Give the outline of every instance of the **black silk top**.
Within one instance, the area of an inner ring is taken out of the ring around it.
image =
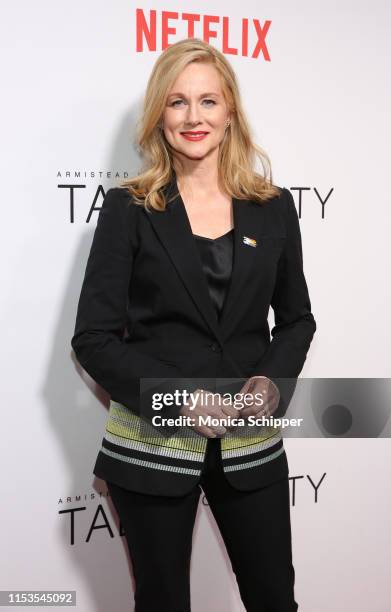
[[[220,318],[232,271],[234,236],[234,230],[233,228],[225,234],[215,239],[213,239],[193,234],[198,248],[204,273],[206,277],[210,296],[215,310],[217,319]]]

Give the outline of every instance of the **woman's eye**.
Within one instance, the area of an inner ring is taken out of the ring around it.
[[[184,101],[181,99],[180,99],[173,101],[171,104],[171,106],[176,106],[178,102],[179,103]],[[211,103],[213,105],[215,105],[216,104],[214,100],[210,99],[206,99],[202,101],[204,102]],[[209,104],[206,105],[209,106]]]

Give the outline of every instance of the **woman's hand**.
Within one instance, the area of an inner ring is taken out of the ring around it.
[[[191,410],[189,405],[182,405],[179,411],[180,415],[188,416],[194,419],[194,424],[190,426],[200,434],[208,438],[220,437],[230,430],[235,429],[225,424],[227,415],[236,418],[240,415],[238,410],[233,405],[220,405],[219,399],[220,394],[211,392],[201,389],[196,389],[193,393],[197,399],[195,406]],[[198,416],[206,416],[208,415],[219,420],[222,425],[205,425],[198,422]]]
[[[280,398],[280,394],[277,387],[269,378],[262,376],[253,376],[246,381],[240,392],[243,394],[252,394],[253,396],[257,393],[262,395],[261,400],[254,397],[253,403],[249,402],[250,398],[246,397],[245,405],[240,411],[240,416],[244,417],[253,416],[261,417],[262,416],[269,416],[275,412],[278,406]]]

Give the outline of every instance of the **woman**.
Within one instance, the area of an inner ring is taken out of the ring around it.
[[[82,366],[111,396],[109,418],[93,473],[105,480],[125,532],[134,571],[136,612],[190,612],[190,563],[193,529],[201,488],[205,494],[226,545],[246,611],[289,612],[296,610],[291,544],[288,465],[279,428],[249,426],[250,416],[285,412],[316,328],[303,271],[299,221],[290,191],[272,184],[267,155],[252,143],[233,70],[219,51],[198,39],[187,39],[170,46],[157,60],[148,83],[138,142],[147,159],[143,172],[120,187],[108,190],[101,208],[82,287],[72,345]],[[248,391],[250,401],[241,409],[231,398]],[[276,320],[271,342],[267,317],[271,304]],[[257,155],[263,164],[264,176],[253,170]],[[237,425],[232,419],[239,414],[246,424]],[[203,421],[200,417],[210,415],[217,420]],[[185,424],[178,417],[191,417]],[[219,401],[228,395],[232,401]]]

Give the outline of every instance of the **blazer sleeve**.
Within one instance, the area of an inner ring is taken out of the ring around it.
[[[131,411],[150,422],[153,416],[160,414],[165,417],[175,417],[179,415],[180,405],[167,406],[159,413],[152,409],[152,394],[187,389],[190,393],[198,387],[197,379],[187,379],[179,378],[179,387],[173,376],[172,367],[158,361],[151,356],[138,351],[128,342],[123,341],[127,318],[127,301],[133,266],[135,247],[134,243],[136,206],[129,202],[129,193],[123,188],[118,187],[109,189],[104,198],[99,214],[86,267],[77,308],[76,322],[71,344],[79,362],[87,373],[109,394],[112,399],[124,405]],[[140,394],[140,378],[154,375],[158,371],[164,382]],[[170,427],[164,428],[159,426],[159,431],[165,435],[171,435],[177,431],[179,427]],[[165,381],[164,376],[171,379]]]
[[[316,323],[311,310],[311,305],[303,268],[303,262],[302,243],[298,215],[291,192],[285,187],[282,192],[282,201],[286,223],[286,237],[284,249],[278,264],[276,282],[271,302],[274,313],[275,325],[271,331],[272,340],[262,357],[255,366],[252,375],[262,375],[271,379],[278,386],[280,393],[280,403],[274,416],[279,417],[285,414],[297,383],[297,379],[304,365],[309,347],[316,329]]]

